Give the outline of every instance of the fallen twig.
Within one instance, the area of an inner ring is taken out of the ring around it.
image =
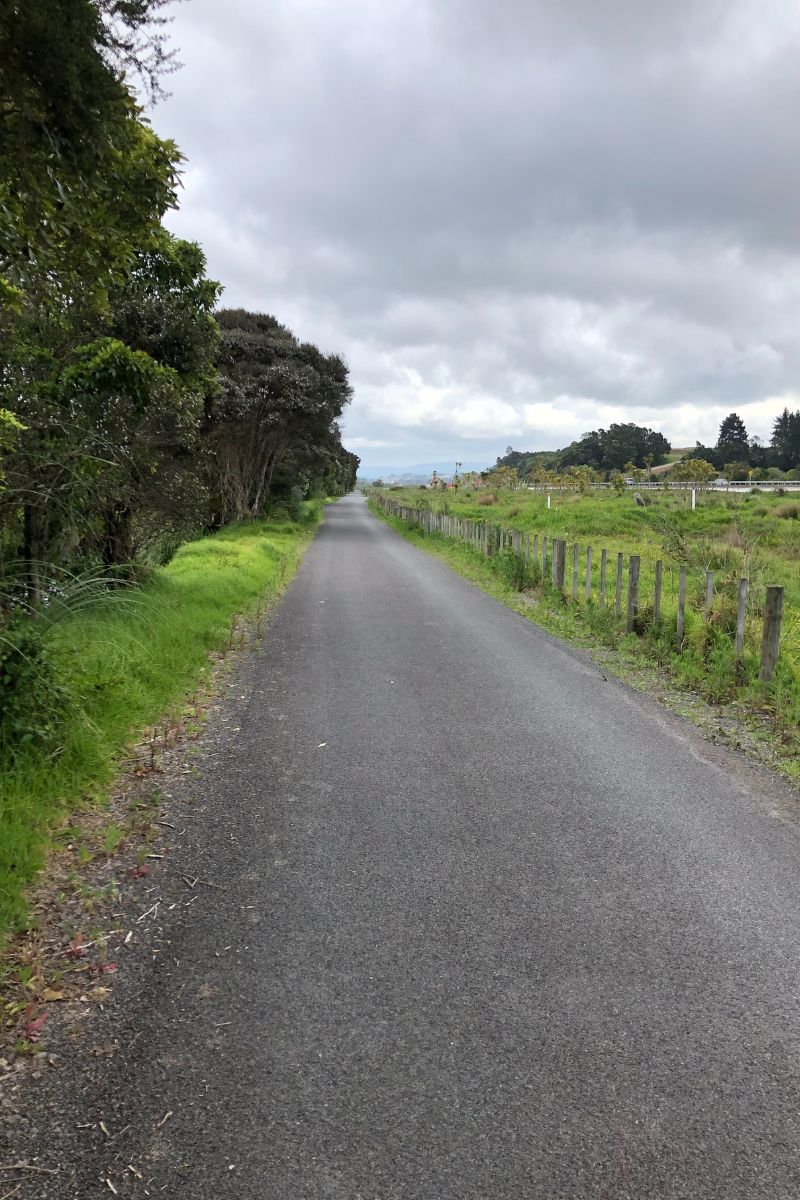
[[[137,924],[143,920],[152,913],[157,915],[157,911],[161,901],[160,897],[150,908],[140,915],[137,919]]]

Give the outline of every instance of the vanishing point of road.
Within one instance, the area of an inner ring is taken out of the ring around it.
[[[135,1095],[155,1089],[172,1113],[155,1165],[170,1197],[271,1200],[520,1200],[524,1198],[797,1198],[800,1188],[800,822],[779,785],[703,741],[693,730],[468,583],[385,527],[355,494],[333,506],[267,632],[264,650],[250,657],[247,705],[205,769],[203,802],[214,817],[206,848],[207,869],[228,884],[174,934],[159,989],[140,1015],[145,1027],[128,1067]]]

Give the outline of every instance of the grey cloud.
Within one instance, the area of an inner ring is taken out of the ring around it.
[[[230,301],[275,311],[303,335],[347,352],[357,394],[346,428],[368,442],[406,436],[410,460],[449,436],[453,447],[495,420],[500,441],[513,434],[554,444],[573,434],[574,421],[614,411],[649,415],[669,433],[671,419],[710,437],[718,409],[750,404],[767,433],[770,413],[791,393],[800,372],[798,238],[798,14],[788,0],[770,6],[686,0],[647,6],[635,0],[480,0],[357,0],[334,6],[318,1],[192,0],[176,9],[175,35],[184,64],[171,100],[152,115],[158,129],[175,136],[190,159],[183,209],[174,228],[201,241]],[[554,404],[563,426],[526,421],[524,405]]]

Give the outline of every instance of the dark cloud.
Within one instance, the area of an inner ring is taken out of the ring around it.
[[[288,0],[263,6],[255,0],[192,0],[176,9],[174,32],[185,68],[173,81],[174,96],[153,114],[157,128],[176,137],[189,159],[184,200],[174,228],[201,241],[230,301],[276,312],[302,335],[347,353],[357,393],[346,431],[355,446],[387,442],[386,459],[416,461],[442,445],[470,459],[514,441],[553,445],[612,418],[648,420],[680,443],[712,436],[721,417],[736,405],[758,433],[767,434],[773,413],[793,397],[800,366],[796,332],[800,319],[800,157],[798,147],[800,11],[794,5],[674,0],[668,5],[644,5],[638,0],[355,0],[334,6],[321,0]]]

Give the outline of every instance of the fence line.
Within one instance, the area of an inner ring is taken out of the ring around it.
[[[541,534],[541,560],[539,556],[540,535],[523,534],[520,530],[460,518],[440,512],[400,504],[378,491],[370,491],[369,495],[387,515],[397,518],[430,534],[434,533],[470,544],[479,553],[490,559],[509,551],[527,564],[545,586],[550,562],[550,587],[566,599],[567,540]],[[761,635],[759,679],[763,682],[771,681],[779,657],[784,598],[783,586],[767,586]],[[626,633],[641,635],[640,608],[641,558],[635,554],[629,556],[625,624]],[[752,588],[746,578],[738,583],[735,640],[734,644],[736,668],[740,667],[744,651],[747,607]],[[686,626],[687,568],[680,566],[674,640],[679,650],[684,644]],[[655,566],[652,625],[657,628],[662,622],[663,561],[657,559]],[[624,553],[617,553],[613,612],[616,620],[621,621],[624,571]],[[706,571],[703,598],[703,621],[709,623],[713,615],[714,593],[714,572]],[[572,545],[571,599],[577,605],[579,597],[580,548],[578,543]],[[608,549],[603,547],[600,560],[599,604],[606,606]],[[592,546],[586,546],[584,602],[592,603]]]

